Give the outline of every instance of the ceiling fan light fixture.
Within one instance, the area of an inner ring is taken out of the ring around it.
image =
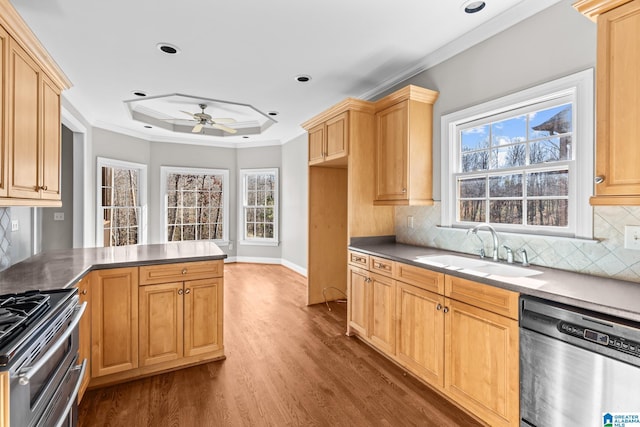
[[[162,52],[169,55],[172,55],[180,53],[180,49],[176,46],[168,43],[159,43],[155,46]]]
[[[310,75],[301,74],[296,76],[295,79],[297,82],[304,83],[308,82],[312,79]]]
[[[463,8],[465,13],[469,14],[473,14],[479,12],[484,9],[486,5],[486,1],[482,1],[468,0],[463,3],[462,8]]]

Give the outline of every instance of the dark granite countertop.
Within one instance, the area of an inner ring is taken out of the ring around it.
[[[437,249],[396,243],[392,235],[386,237],[353,239],[349,249],[417,266],[455,276],[464,278],[529,295],[635,321],[640,322],[640,283],[631,282],[542,267],[534,265],[528,267],[543,273],[535,276],[518,278],[491,276],[483,277],[462,271],[429,265],[415,261],[418,257],[432,255],[456,255],[478,260],[480,258],[469,255]]]
[[[72,286],[80,279],[91,270],[157,264],[223,259],[228,257],[218,246],[210,242],[196,241],[198,242],[174,242],[163,244],[139,245],[99,248],[84,248],[65,250],[56,250],[44,252],[29,258],[8,268],[0,273],[0,294],[13,293],[36,289],[44,290],[49,289],[57,289]]]

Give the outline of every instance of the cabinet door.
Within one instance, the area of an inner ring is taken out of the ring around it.
[[[7,105],[8,89],[7,85],[9,80],[7,75],[9,64],[9,35],[4,29],[0,27],[0,71],[2,74],[0,81],[0,197],[7,197],[7,165],[6,161],[7,157],[8,125],[8,110]]]
[[[326,121],[326,147],[325,160],[327,161],[348,156],[348,142],[349,136],[348,131],[349,127],[348,118],[348,112],[344,112]]]
[[[78,287],[80,303],[86,302],[86,306],[85,311],[79,325],[79,355],[78,362],[81,363],[86,359],[87,363],[84,377],[82,380],[78,396],[78,403],[81,400],[91,378],[91,292],[90,279],[91,275],[89,274],[79,281]]]
[[[445,316],[445,358],[446,362],[445,391],[451,398],[493,426],[519,426],[519,334],[517,321],[454,300],[446,299],[445,304],[448,308],[448,312]]]
[[[139,287],[139,358],[139,367],[180,359],[183,355],[183,282],[142,286]]]
[[[597,82],[597,112],[596,175],[603,177],[603,182],[596,185],[596,196],[591,200],[592,204],[640,204],[640,169],[637,161],[640,157],[640,145],[636,142],[640,137],[640,102],[640,49],[638,49],[638,28],[640,28],[640,2],[634,1],[603,14],[598,19]],[[622,200],[606,196],[635,196],[635,200]]]
[[[408,101],[403,101],[376,113],[377,138],[376,143],[376,200],[404,200],[408,198],[407,190],[408,186]]]
[[[92,378],[137,368],[138,364],[138,267],[131,267],[94,271],[92,277]]]
[[[395,337],[396,333],[395,326],[395,301],[396,283],[394,279],[370,272],[370,292],[371,298],[370,307],[371,313],[369,337],[372,343],[382,351],[389,355],[395,354]]]
[[[325,131],[324,124],[321,124],[309,130],[308,135],[308,148],[309,164],[311,165],[323,162],[325,153],[324,143],[324,139]]]
[[[8,191],[9,197],[24,198],[39,198],[40,177],[39,173],[40,157],[40,147],[38,130],[40,121],[38,99],[41,71],[35,62],[14,40],[10,38],[9,77],[9,155],[10,161]]]
[[[42,144],[42,151],[41,155],[42,167],[41,174],[42,178],[41,187],[41,198],[49,200],[61,200],[61,179],[60,175],[61,159],[61,127],[60,104],[60,91],[46,75],[42,74],[41,92],[42,122],[41,132]]]
[[[348,319],[348,329],[347,333],[355,332],[364,337],[368,337],[369,321],[369,294],[369,273],[356,267],[348,266],[348,281],[347,285],[348,305],[347,315]]]
[[[194,356],[217,351],[223,349],[223,277],[184,282],[184,357]]]
[[[424,380],[434,385],[442,387],[444,383],[444,297],[417,287],[397,281],[396,314],[398,321],[396,339],[396,359],[404,366]]]

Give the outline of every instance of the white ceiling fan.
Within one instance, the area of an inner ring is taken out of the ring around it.
[[[236,123],[236,120],[229,118],[212,118],[212,116],[204,112],[207,106],[206,104],[199,104],[199,106],[202,110],[202,112],[196,113],[192,113],[185,111],[181,110],[181,112],[191,116],[196,123],[192,130],[192,133],[200,133],[205,125],[210,125],[211,127],[219,129],[223,131],[232,134],[236,134],[237,130],[224,125],[227,124]]]

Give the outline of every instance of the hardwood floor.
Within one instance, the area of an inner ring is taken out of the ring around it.
[[[345,336],[346,308],[345,304],[331,303],[332,312],[323,304],[307,307],[305,278],[284,267],[254,264],[230,264],[225,266],[225,350],[227,359],[105,388],[87,391],[79,408],[79,426],[374,426],[475,426],[479,424],[427,387],[357,339]]]

